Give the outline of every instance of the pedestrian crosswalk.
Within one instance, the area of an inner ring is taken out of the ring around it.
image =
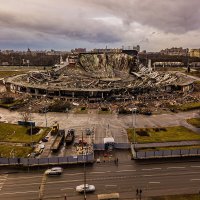
[[[8,175],[0,175],[0,192],[2,189],[4,184],[7,179]]]

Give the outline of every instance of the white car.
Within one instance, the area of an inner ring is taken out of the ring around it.
[[[93,185],[85,184],[85,192],[94,192],[95,190],[95,186]],[[81,185],[80,185],[76,187],[76,191],[81,193],[84,192],[84,184],[83,184]]]
[[[63,171],[64,170],[60,167],[54,167],[50,169],[47,169],[45,172],[46,175],[61,175]]]

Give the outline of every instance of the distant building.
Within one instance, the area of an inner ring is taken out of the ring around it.
[[[9,62],[2,62],[2,66],[8,66],[9,64]]]
[[[182,47],[176,48],[178,47],[173,47],[169,49],[168,48],[160,51],[161,54],[164,55],[181,56],[187,56],[188,52],[188,49],[183,49]]]
[[[189,53],[190,57],[198,57],[199,59],[200,55],[200,49],[191,49]]]
[[[72,49],[71,52],[74,53],[86,53],[86,48],[74,48],[76,49]]]
[[[122,46],[122,50],[137,50],[135,51],[140,52],[140,46],[138,45],[136,46]]]
[[[122,49],[117,48],[107,49],[109,48],[102,49],[104,48],[100,49],[95,49],[97,48],[94,49],[90,52],[95,53],[121,53],[122,51]]]

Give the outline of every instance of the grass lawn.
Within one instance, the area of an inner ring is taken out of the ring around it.
[[[185,73],[188,75],[199,77],[200,77],[200,72],[198,71],[190,71],[190,73]]]
[[[24,71],[0,71],[0,78],[7,78],[8,77],[17,75],[25,73]]]
[[[75,114],[88,114],[88,109],[77,108],[79,109],[75,110]]]
[[[7,158],[15,156],[13,157],[27,157],[27,155],[31,153],[33,150],[33,148],[29,147],[11,146],[13,145],[1,145],[0,143],[0,157],[7,157]]]
[[[200,118],[190,118],[192,119],[187,119],[187,123],[188,123],[198,128],[200,128]]]
[[[103,111],[102,110],[98,111],[98,114],[111,114],[113,113],[109,110],[107,111]]]
[[[26,143],[30,143],[31,141],[31,135],[27,133],[28,129],[30,129],[30,127],[20,126],[20,125],[5,123],[1,123],[0,121],[0,141],[3,142],[13,142]],[[42,128],[42,131],[38,134],[36,134],[32,135],[32,140],[33,142],[37,142],[43,138],[47,133],[49,129],[50,128]]]
[[[171,108],[182,111],[186,111],[195,109],[199,109],[200,107],[200,102],[196,102],[192,103],[188,103],[180,105],[175,105],[171,106]]]
[[[157,128],[144,128],[136,129],[136,142],[141,143],[163,142],[179,141],[196,140],[200,140],[200,134],[198,134],[194,132],[193,131],[181,126],[177,126],[175,127]],[[130,142],[133,142],[134,134],[133,135],[134,132],[132,128],[131,128],[127,130],[128,137]]]
[[[8,103],[10,104],[4,103],[0,103],[0,107],[7,108],[7,109],[12,107],[15,106],[22,104],[24,102],[21,100],[16,100],[12,103]]]
[[[148,200],[198,200],[200,199],[200,195],[198,194],[188,194],[184,195],[171,195],[167,196],[155,197],[149,197]]]

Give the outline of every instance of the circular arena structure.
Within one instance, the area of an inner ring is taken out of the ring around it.
[[[85,98],[89,99],[98,100],[124,95],[130,95],[137,93],[138,91],[161,90],[165,90],[169,91],[178,88],[185,91],[193,89],[193,80],[187,79],[182,75],[174,73],[162,72],[153,71],[151,67],[146,67],[137,63],[136,54],[132,55],[123,52],[121,53],[91,53],[81,54],[77,57],[77,61],[75,65],[71,65],[68,61],[54,69],[41,71],[32,71],[26,74],[19,75],[5,79],[4,82],[7,89],[13,92],[24,93],[28,93],[34,96],[41,96],[62,98],[74,100],[75,99]]]

